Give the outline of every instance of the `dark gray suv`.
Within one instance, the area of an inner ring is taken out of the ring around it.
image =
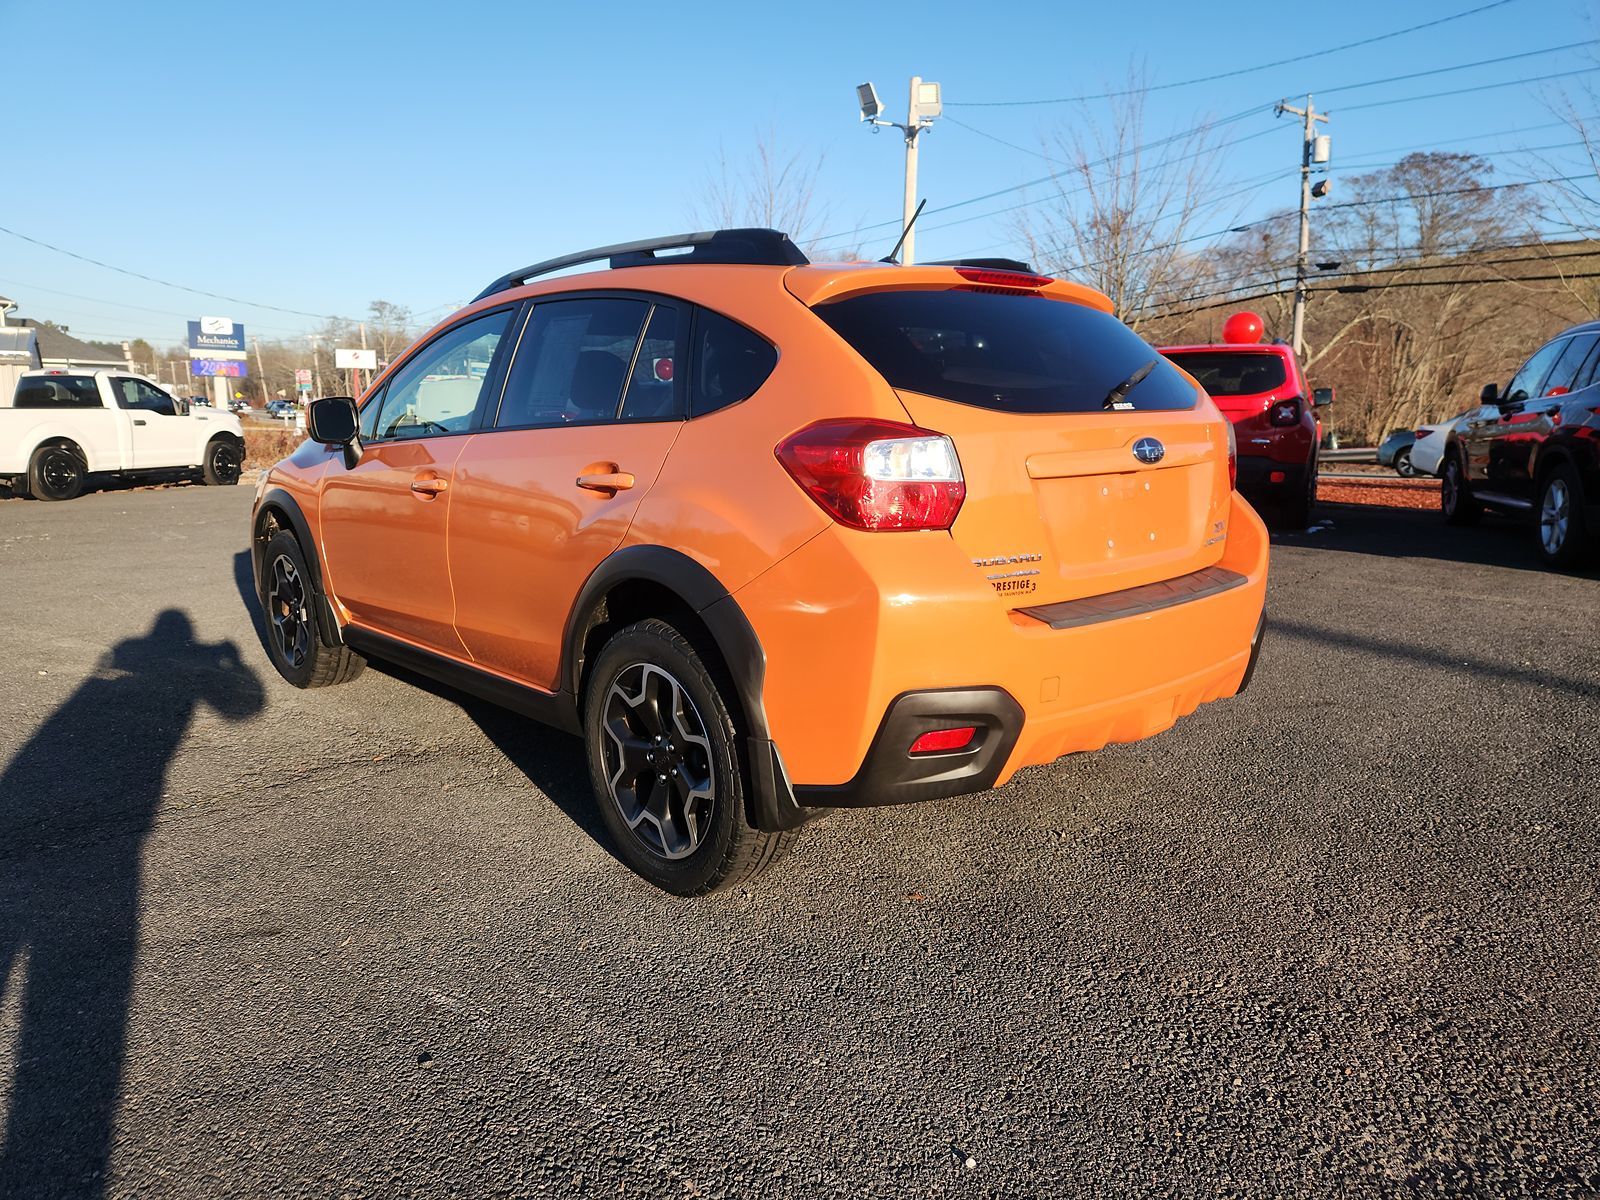
[[[1594,559],[1600,534],[1600,320],[1573,327],[1544,345],[1529,358],[1502,391],[1494,382],[1483,387],[1480,407],[1454,424],[1442,466],[1441,506],[1447,522],[1470,525],[1486,508],[1534,519],[1541,555],[1551,566],[1576,567]]]

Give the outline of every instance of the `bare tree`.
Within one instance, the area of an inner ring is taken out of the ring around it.
[[[758,132],[750,153],[730,163],[726,149],[720,147],[715,167],[708,172],[700,193],[691,204],[689,217],[702,228],[763,227],[785,231],[797,245],[811,253],[830,217],[831,207],[817,199],[818,181],[826,159],[822,152],[789,151],[779,143],[775,130]]]
[[[1125,96],[1115,99],[1107,120],[1059,129],[1045,138],[1046,157],[1060,166],[1045,197],[1020,209],[1014,218],[1015,230],[1028,247],[1033,261],[1043,269],[1080,278],[1110,296],[1117,316],[1138,330],[1158,305],[1175,301],[1208,273],[1205,264],[1185,247],[1201,220],[1216,209],[1216,180],[1220,162],[1213,130],[1206,122],[1152,142],[1146,133],[1144,80],[1136,73]]]
[[[370,345],[376,348],[379,365],[390,363],[410,343],[412,336],[413,315],[409,307],[382,300],[376,300],[369,303],[367,324]]]

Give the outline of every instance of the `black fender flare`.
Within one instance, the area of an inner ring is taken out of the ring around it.
[[[299,543],[310,574],[319,634],[325,646],[334,647],[344,644],[343,632],[326,593],[319,548],[311,533],[310,526],[297,500],[282,487],[271,487],[261,496],[252,512],[250,546],[253,572],[258,596],[261,590],[263,564],[260,552],[264,549],[262,531],[265,517],[271,512],[287,525]]]
[[[768,728],[764,699],[766,658],[758,636],[732,594],[706,567],[679,551],[656,545],[633,545],[612,552],[588,577],[570,610],[564,632],[561,661],[561,686],[577,703],[581,696],[584,666],[584,642],[600,604],[616,586],[634,580],[654,583],[676,595],[704,626],[729,673],[746,720],[746,741],[753,786],[746,815],[751,826],[771,832],[796,828],[815,814],[799,805]]]
[[[656,545],[632,545],[613,552],[593,571],[580,590],[567,618],[562,647],[562,688],[577,698],[580,694],[585,663],[583,643],[595,613],[605,596],[620,584],[634,580],[656,583],[679,597],[707,628],[734,682],[752,736],[767,737],[767,727],[763,696],[766,659],[755,631],[726,587],[704,566],[679,551]]]

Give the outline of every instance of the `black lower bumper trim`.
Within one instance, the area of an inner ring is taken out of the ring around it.
[[[849,782],[839,785],[794,787],[794,796],[799,805],[810,808],[882,806],[963,795],[990,789],[1011,755],[1024,721],[1023,709],[1009,693],[998,687],[977,687],[901,693],[890,704],[861,768]],[[966,725],[977,729],[972,743],[958,751],[910,756],[910,745],[925,732]]]
[[[1250,653],[1246,668],[1235,695],[1242,695],[1248,687],[1252,679],[1257,663],[1266,623],[1264,610],[1260,617],[1251,642]]]

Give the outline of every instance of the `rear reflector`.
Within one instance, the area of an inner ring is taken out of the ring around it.
[[[958,275],[972,283],[1001,288],[1022,289],[1037,289],[1054,282],[1053,278],[1034,274],[979,268],[957,267],[956,271]]]
[[[977,732],[976,728],[971,726],[930,731],[921,735],[911,745],[909,753],[914,755],[946,752],[963,749],[971,744]]]
[[[1285,472],[1276,470],[1269,473],[1269,482],[1274,483],[1281,483],[1285,481],[1286,477]]]
[[[865,531],[942,530],[951,527],[965,496],[964,480],[954,445],[947,436],[909,425],[874,419],[861,418],[817,422],[798,431],[778,445],[774,452],[787,471],[818,505],[846,526]]]

